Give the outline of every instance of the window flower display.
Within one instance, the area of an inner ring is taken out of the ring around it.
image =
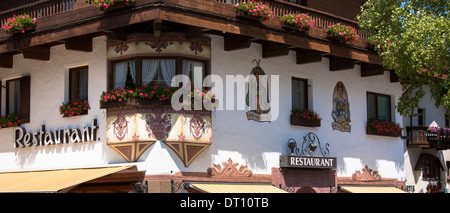
[[[13,15],[13,17],[7,19],[6,23],[2,24],[1,28],[8,34],[12,35],[16,33],[24,33],[28,30],[30,30],[34,27],[36,22],[36,18],[31,18],[29,15],[26,14],[22,15]]]
[[[328,26],[327,31],[335,38],[341,43],[350,42],[355,43],[355,41],[357,41],[359,37],[357,33],[356,29],[350,26],[341,24],[342,23],[336,23],[338,24],[330,25]]]

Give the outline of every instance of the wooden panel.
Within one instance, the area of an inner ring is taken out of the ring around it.
[[[289,53],[289,46],[285,44],[280,43],[268,42],[263,41],[262,43],[261,41],[262,47],[262,57],[264,58],[268,58],[272,57],[288,55]]]
[[[353,69],[355,64],[354,60],[346,58],[339,57],[333,56],[331,56],[330,55],[329,60],[330,71],[337,71],[349,69]]]
[[[8,54],[0,54],[0,67],[7,68],[13,68],[13,56]]]
[[[319,62],[323,59],[322,58],[326,53],[318,51],[312,50],[300,49],[296,49],[296,63],[299,64],[303,64],[310,63]]]
[[[384,73],[384,67],[381,65],[376,64],[362,63],[361,66],[361,77],[365,77],[379,75],[383,75]]]
[[[251,44],[251,37],[234,34],[226,33],[224,36],[224,51],[231,51],[236,50],[249,48]]]
[[[46,46],[32,46],[34,47],[29,47],[23,50],[23,54],[24,58],[30,59],[43,60],[47,61],[50,60],[50,47]]]
[[[65,46],[67,50],[72,50],[86,52],[92,52],[92,37],[88,36],[77,36],[79,37],[75,37],[64,40],[66,41]]]

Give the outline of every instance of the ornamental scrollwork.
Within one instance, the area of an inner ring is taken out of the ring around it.
[[[288,142],[288,146],[291,150],[291,154],[293,154],[305,156],[316,156],[320,154],[324,157],[328,157],[329,155],[329,145],[327,142],[323,147],[318,137],[315,133],[311,132],[305,136],[303,137],[303,141],[300,150],[297,146],[297,144],[295,140],[291,138]]]

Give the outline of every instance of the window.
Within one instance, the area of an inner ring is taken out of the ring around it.
[[[292,80],[292,109],[300,109],[298,110],[308,109],[308,92],[307,87],[308,89],[308,83],[306,79],[297,78],[293,77]]]
[[[419,108],[418,111],[418,126],[424,126],[425,124],[425,109]]]
[[[387,121],[391,121],[391,99],[389,95],[379,94],[377,93],[367,92],[367,119],[368,121],[375,120]]]
[[[6,81],[6,114],[18,114],[20,120],[24,123],[29,122],[30,114],[30,76],[20,78]]]
[[[435,180],[439,180],[440,178],[440,167],[439,164],[441,163],[434,159],[429,159],[425,161],[425,164],[422,171],[423,172],[422,177],[423,175],[423,179],[428,180],[432,179]]]
[[[112,67],[113,67],[112,78],[113,78],[111,87],[116,88],[123,88],[127,87],[134,88],[138,88],[144,86],[153,86],[157,84],[164,87],[169,87],[173,77],[179,74],[183,74],[189,76],[191,80],[192,86],[195,80],[200,80],[203,85],[203,80],[206,76],[206,65],[205,61],[178,57],[171,58],[136,58],[132,60],[113,62]]]
[[[87,100],[88,98],[88,67],[86,66],[84,67],[74,68],[69,70],[69,99],[72,100],[78,99],[81,100]]]

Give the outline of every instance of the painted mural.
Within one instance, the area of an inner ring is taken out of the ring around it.
[[[333,100],[332,117],[334,121],[333,123],[332,121],[332,129],[334,130],[338,130],[344,132],[351,132],[351,128],[350,121],[351,123],[350,114],[350,106],[346,89],[344,85],[340,80],[336,85],[334,91],[333,96]]]
[[[259,66],[260,60],[252,60],[258,64],[251,70],[248,86],[248,91],[246,97],[246,102],[247,106],[251,109],[246,114],[248,120],[253,120],[262,122],[267,121],[271,122],[271,115],[269,114],[270,110],[269,93],[269,89],[268,80],[267,76],[263,69]]]
[[[142,154],[153,144],[158,140],[164,143],[178,155],[186,167],[204,150],[210,146],[212,141],[211,112],[202,110],[176,111],[170,107],[156,106],[151,107],[131,108],[122,108],[108,109],[107,114],[107,145],[114,149],[128,161],[133,162],[137,161]]]

